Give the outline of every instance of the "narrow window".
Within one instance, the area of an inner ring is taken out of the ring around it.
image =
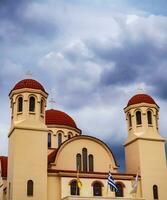
[[[77,181],[75,180],[71,182],[70,185],[70,189],[71,195],[80,195],[80,190],[77,186]]]
[[[83,172],[87,172],[87,149],[85,148],[82,149],[83,165]]]
[[[128,115],[129,127],[132,127],[132,123],[131,114]]]
[[[44,112],[44,101],[45,100],[41,99],[40,106],[40,113],[43,114]]]
[[[76,168],[77,170],[81,171],[81,154],[78,153],[76,156]]]
[[[123,185],[120,183],[116,183],[116,185],[118,189],[119,190],[115,192],[115,196],[118,197],[123,197]]]
[[[28,180],[27,183],[27,196],[33,196],[33,181],[32,180]]]
[[[158,200],[158,189],[157,185],[154,185],[153,188],[153,194],[154,200]]]
[[[141,112],[139,111],[137,111],[136,114],[136,124],[138,125],[142,124],[141,116]]]
[[[51,148],[51,133],[48,133],[48,148]]]
[[[23,108],[23,99],[24,98],[20,97],[18,99],[18,110],[17,108],[18,112],[22,112]]]
[[[58,146],[60,146],[62,142],[62,134],[60,132],[58,135]]]
[[[69,140],[71,138],[71,134],[69,132],[68,137]]]
[[[89,172],[93,172],[94,170],[94,162],[93,155],[91,154],[89,154],[88,158],[89,156]]]
[[[102,196],[102,184],[99,182],[95,182],[93,185],[93,196]]]
[[[148,124],[152,124],[152,115],[151,111],[147,111],[147,116]]]
[[[35,98],[34,97],[30,97],[29,102],[29,111],[31,112],[35,112]]]

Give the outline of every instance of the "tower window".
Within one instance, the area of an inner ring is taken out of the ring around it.
[[[27,196],[33,196],[33,181],[32,180],[28,180],[27,183]]]
[[[30,97],[29,102],[29,111],[31,112],[35,112],[35,98],[34,97]]]
[[[41,99],[40,106],[40,113],[43,114],[44,112],[44,101],[45,100]]]
[[[23,108],[23,99],[24,98],[20,97],[18,99],[18,107],[17,111],[20,112],[22,112]]]
[[[141,125],[142,123],[141,117],[141,113],[142,112],[138,111],[136,113],[136,123],[137,125]]]
[[[147,111],[147,116],[148,124],[152,124],[152,115],[151,111]]]
[[[60,146],[62,142],[62,133],[59,133],[58,136],[58,146]]]
[[[154,185],[153,188],[153,194],[154,200],[158,200],[158,189],[157,185]]]
[[[83,165],[83,172],[87,172],[87,149],[85,148],[82,149]]]
[[[48,133],[48,148],[51,148],[51,133]]]
[[[89,159],[89,172],[93,172],[94,170],[94,164],[93,155],[91,154],[90,153],[88,157]]]
[[[124,196],[123,191],[123,186],[125,186],[121,183],[116,183],[116,185],[118,189],[119,190],[115,192],[115,196],[118,197],[123,197]]]
[[[93,196],[102,196],[102,183],[100,182],[97,182],[93,183]]]
[[[70,191],[71,195],[80,195],[80,190],[77,186],[77,182],[78,181],[74,180],[70,183]]]
[[[128,119],[129,123],[129,127],[133,126],[132,125],[132,122],[131,115],[129,112]]]
[[[78,153],[76,156],[76,168],[77,170],[81,171],[81,154]]]

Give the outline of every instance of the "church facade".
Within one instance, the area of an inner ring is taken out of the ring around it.
[[[123,199],[128,200],[132,199],[141,200],[167,200],[167,175],[165,145],[165,139],[160,135],[158,125],[159,107],[151,96],[144,94],[139,94],[132,96],[124,110],[127,123],[128,137],[124,144],[126,171],[119,174],[117,162],[110,148],[102,141],[97,138],[83,134],[74,121],[67,113],[55,109],[46,110],[47,99],[48,95],[43,86],[37,81],[33,79],[25,79],[18,82],[9,93],[11,112],[11,125],[8,137],[9,141],[8,146],[8,157],[0,156],[1,177],[0,178],[0,200],[57,200],[114,199]],[[115,184],[119,191],[110,190],[108,183],[108,172],[110,171],[114,179]]]

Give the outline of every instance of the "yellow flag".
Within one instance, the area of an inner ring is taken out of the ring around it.
[[[80,188],[82,187],[82,182],[80,181],[79,174],[79,168],[77,171],[77,187]]]

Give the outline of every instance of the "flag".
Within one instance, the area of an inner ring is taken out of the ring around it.
[[[135,178],[134,183],[132,185],[132,189],[130,193],[130,194],[135,193],[137,192],[138,180],[138,172]]]
[[[113,190],[117,192],[118,192],[118,189],[112,176],[111,172],[109,170],[108,179],[108,185],[109,185],[111,190],[113,191]]]
[[[79,168],[78,166],[77,173],[77,187],[80,189],[82,186],[82,182],[80,181],[79,174]]]

